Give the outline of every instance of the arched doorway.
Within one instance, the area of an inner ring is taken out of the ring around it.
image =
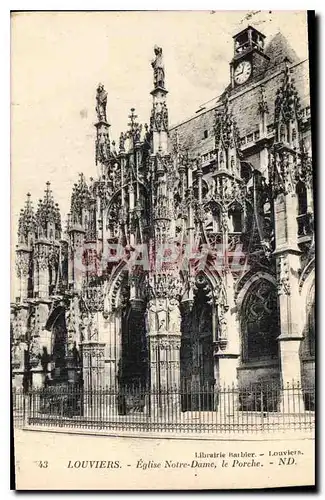
[[[184,314],[182,324],[182,333],[180,357],[181,384],[182,392],[182,411],[205,410],[211,410],[213,407],[213,399],[212,390],[214,383],[213,340],[213,324],[212,289],[211,284],[203,274],[199,274],[196,279],[196,286],[197,286],[192,309]]]
[[[142,308],[138,310],[133,308],[129,301],[122,313],[122,352],[120,368],[118,376],[120,385],[123,389],[134,387],[143,389],[147,387],[148,379],[148,356],[145,323],[145,316]]]
[[[67,382],[68,378],[67,371],[67,362],[66,358],[67,352],[67,331],[65,315],[65,308],[62,306],[57,306],[50,314],[45,325],[45,329],[52,332],[51,339],[51,343],[49,356],[53,369],[51,375],[52,383],[58,383]]]
[[[125,273],[121,286],[120,297],[119,301],[121,332],[121,352],[118,364],[118,371],[117,375],[119,391],[119,413],[123,414],[136,411],[143,411],[146,392],[149,386],[149,369],[145,313],[145,302],[139,299],[136,292],[131,294],[128,273]]]

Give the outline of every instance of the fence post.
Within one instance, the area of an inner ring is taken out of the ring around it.
[[[29,420],[31,404],[32,392],[28,392],[27,394],[23,394],[23,424],[24,426],[28,426],[29,424]]]

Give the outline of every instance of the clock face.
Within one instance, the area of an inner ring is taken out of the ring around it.
[[[234,79],[235,83],[240,84],[242,84],[247,81],[250,76],[252,71],[252,67],[250,62],[248,61],[241,61],[235,69],[234,74]]]

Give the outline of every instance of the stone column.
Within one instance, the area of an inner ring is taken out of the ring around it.
[[[231,271],[228,271],[224,277],[221,294],[216,300],[216,308],[218,316],[218,337],[215,343],[215,349],[214,353],[215,359],[215,371],[216,387],[220,389],[218,397],[218,411],[226,417],[233,414],[237,409],[237,370],[239,362],[240,350],[240,330],[234,298],[234,283]]]
[[[69,285],[73,286],[74,290],[81,290],[82,284],[82,280],[84,273],[85,267],[83,261],[83,256],[85,235],[85,231],[81,225],[73,224],[69,231],[69,235],[72,249],[69,255],[69,261],[68,265],[69,269]]]
[[[101,419],[105,418],[105,401],[102,392],[105,386],[104,379],[105,365],[104,361],[105,353],[105,345],[103,342],[93,341],[86,341],[82,343],[83,369],[84,393],[83,407],[85,416],[101,420]]]
[[[118,410],[118,381],[117,377],[118,373],[118,364],[120,359],[121,343],[120,324],[121,320],[119,313],[116,311],[111,311],[110,313],[106,312],[103,313],[103,317],[100,323],[99,332],[99,338],[105,342],[104,376],[104,381],[105,391],[107,392],[106,401],[108,415],[115,415]]]
[[[19,299],[21,304],[28,296],[28,283],[30,264],[30,256],[31,252],[27,247],[20,245],[16,251],[16,266],[17,274],[19,281]]]
[[[24,363],[25,361],[25,350],[27,350],[27,345],[24,341],[15,340],[12,349],[12,384],[13,388],[19,389],[23,390],[23,381],[25,369],[26,368]]]
[[[148,311],[148,338],[150,362],[150,371],[151,391],[150,410],[153,417],[157,416],[170,420],[177,417],[180,411],[180,370],[181,318],[178,301],[175,299],[159,298],[150,300]]]
[[[36,285],[36,292],[38,293],[38,297],[43,298],[49,298],[49,258],[50,242],[44,239],[45,240],[38,240],[35,244],[35,251],[34,255],[35,263],[35,267],[34,282]]]
[[[290,413],[304,410],[301,387],[301,362],[299,353],[301,342],[303,338],[302,311],[303,306],[300,302],[298,280],[299,256],[289,252],[285,252],[277,255],[277,271],[279,302],[281,333],[278,338],[279,344],[281,367],[281,377],[283,390],[282,401],[282,411]]]
[[[22,389],[23,385],[24,375],[27,369],[25,365],[25,353],[28,349],[26,331],[27,333],[27,320],[29,308],[28,304],[26,302],[18,305],[16,303],[12,305],[11,328],[11,353],[12,383],[14,388]]]
[[[281,364],[281,375],[283,391],[282,400],[282,411],[289,412],[303,410],[302,394],[300,389],[301,385],[301,364],[299,354],[299,349],[303,334],[302,317],[299,290],[300,251],[297,244],[297,202],[296,195],[290,180],[290,175],[293,170],[292,157],[289,150],[280,147],[275,160],[279,169],[282,165],[284,173],[284,186],[274,200],[276,247],[274,253],[277,264],[277,276],[280,316],[281,334],[278,338]],[[286,388],[293,385],[297,388],[289,390]]]

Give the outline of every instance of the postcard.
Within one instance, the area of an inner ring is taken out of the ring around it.
[[[315,282],[314,173],[310,90],[312,81],[310,39],[312,11],[19,11],[11,13],[11,177],[12,275],[11,298],[11,382],[16,490],[161,490],[248,489],[315,485]]]

